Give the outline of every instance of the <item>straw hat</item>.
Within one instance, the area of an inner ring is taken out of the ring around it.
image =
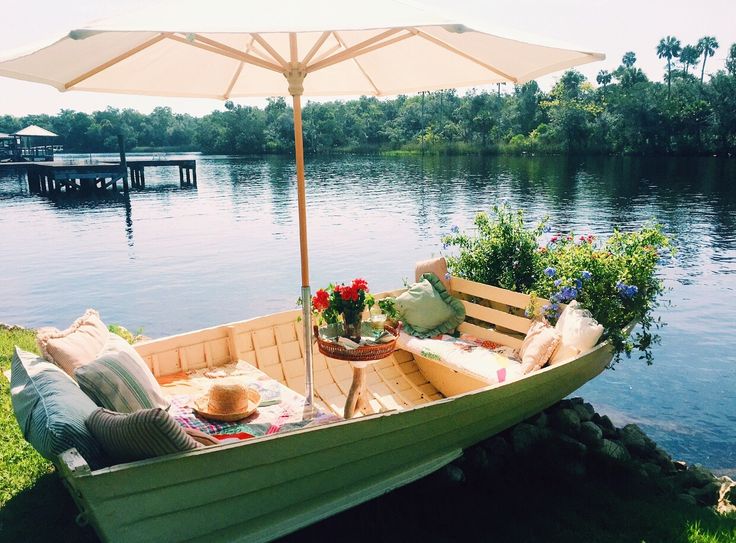
[[[227,422],[240,420],[252,414],[257,408],[261,400],[260,394],[257,390],[249,388],[239,384],[213,384],[207,394],[195,400],[194,411],[205,418]]]

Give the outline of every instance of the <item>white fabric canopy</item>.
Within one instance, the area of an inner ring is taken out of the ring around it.
[[[309,0],[277,0],[266,3],[249,0],[178,0],[152,3],[143,10],[92,23],[31,54],[13,53],[13,58],[0,62],[0,75],[48,84],[62,91],[73,90],[224,99],[251,96],[289,96],[283,73],[293,59],[289,33],[295,33],[296,58],[308,74],[304,81],[304,95],[382,95],[503,82],[522,83],[545,74],[605,58],[602,54],[542,42],[519,34],[480,26],[471,28],[407,0]]]

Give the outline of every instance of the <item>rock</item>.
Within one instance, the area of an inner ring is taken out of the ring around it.
[[[627,449],[619,443],[608,439],[603,439],[600,449],[596,451],[606,460],[618,463],[629,461],[631,457]]]
[[[687,463],[683,461],[673,461],[674,468],[678,471],[686,471],[688,467]]]
[[[575,457],[580,458],[584,457],[587,451],[587,446],[579,441],[564,434],[556,434],[551,441],[551,445],[557,448],[559,452],[563,454],[563,458]]]
[[[521,423],[514,427],[511,433],[511,439],[514,452],[521,455],[528,454],[544,437],[544,433],[537,427],[527,423]]]
[[[646,462],[641,465],[641,467],[647,475],[649,477],[654,478],[660,476],[662,473],[662,468],[658,465],[650,462]]]
[[[601,416],[596,413],[592,416],[591,420],[597,425],[601,428],[604,437],[608,439],[613,439],[617,438],[617,432],[615,427],[609,417],[605,415]]]
[[[526,422],[541,428],[546,427],[548,422],[548,418],[547,414],[543,411],[531,417],[524,422]]]
[[[589,411],[585,404],[573,404],[573,409],[577,414],[581,422],[590,421],[594,412],[592,409]]]
[[[581,405],[585,402],[584,401],[582,397],[574,397],[569,400],[570,404],[574,406],[575,405]]]
[[[577,436],[580,430],[581,422],[579,417],[575,410],[565,408],[555,412],[550,418],[549,423],[551,427],[565,434],[573,436]]]
[[[715,478],[713,474],[701,466],[696,465],[691,467],[687,471],[681,472],[682,480],[682,484],[688,487],[702,488],[714,481]]]
[[[603,439],[603,432],[596,424],[591,421],[581,422],[579,434],[580,441],[591,448],[598,448],[601,446]]]
[[[677,497],[680,500],[690,505],[697,505],[697,501],[695,497],[689,494],[685,493],[681,494],[678,494]]]
[[[736,505],[736,486],[732,486],[730,490],[726,495],[725,497],[728,502],[733,505]]]
[[[442,481],[446,483],[448,487],[449,486],[456,486],[465,483],[466,479],[464,471],[459,467],[453,464],[449,464],[437,472],[440,476]]]
[[[637,456],[646,458],[650,456],[653,451],[656,447],[656,444],[635,424],[628,424],[621,429],[621,441],[631,453]]]
[[[718,481],[713,481],[701,488],[691,488],[688,492],[691,496],[695,498],[698,502],[708,506],[717,505],[720,495],[721,483]]]
[[[651,461],[655,463],[661,467],[664,473],[668,474],[672,474],[677,471],[673,462],[670,456],[667,452],[660,448],[655,445],[655,448],[651,450],[649,457]]]
[[[469,469],[478,472],[483,472],[487,470],[489,466],[488,454],[484,448],[479,446],[475,446],[465,451],[466,465]]]

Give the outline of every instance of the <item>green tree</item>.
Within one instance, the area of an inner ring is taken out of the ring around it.
[[[657,47],[657,54],[659,58],[665,58],[667,61],[667,73],[668,95],[669,96],[671,91],[672,69],[672,59],[679,57],[681,50],[681,44],[680,40],[672,36],[668,36],[662,39],[661,39]]]
[[[680,60],[683,65],[685,73],[688,74],[690,67],[695,66],[698,62],[701,52],[697,45],[687,45],[682,48],[680,55]]]
[[[726,69],[731,76],[736,76],[736,42],[730,46],[729,54],[726,60]]]
[[[715,37],[709,36],[705,36],[698,41],[698,47],[702,52],[703,57],[701,75],[701,84],[704,82],[704,78],[706,63],[709,56],[714,56],[715,52],[719,47],[719,45]]]
[[[605,89],[611,82],[613,77],[611,73],[606,70],[600,70],[596,77],[596,82],[600,85]]]

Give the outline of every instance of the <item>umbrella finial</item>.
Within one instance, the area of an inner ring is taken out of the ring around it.
[[[287,80],[289,93],[293,96],[301,96],[304,91],[303,83],[307,73],[306,69],[299,63],[291,63],[288,71],[284,72],[284,75]]]

